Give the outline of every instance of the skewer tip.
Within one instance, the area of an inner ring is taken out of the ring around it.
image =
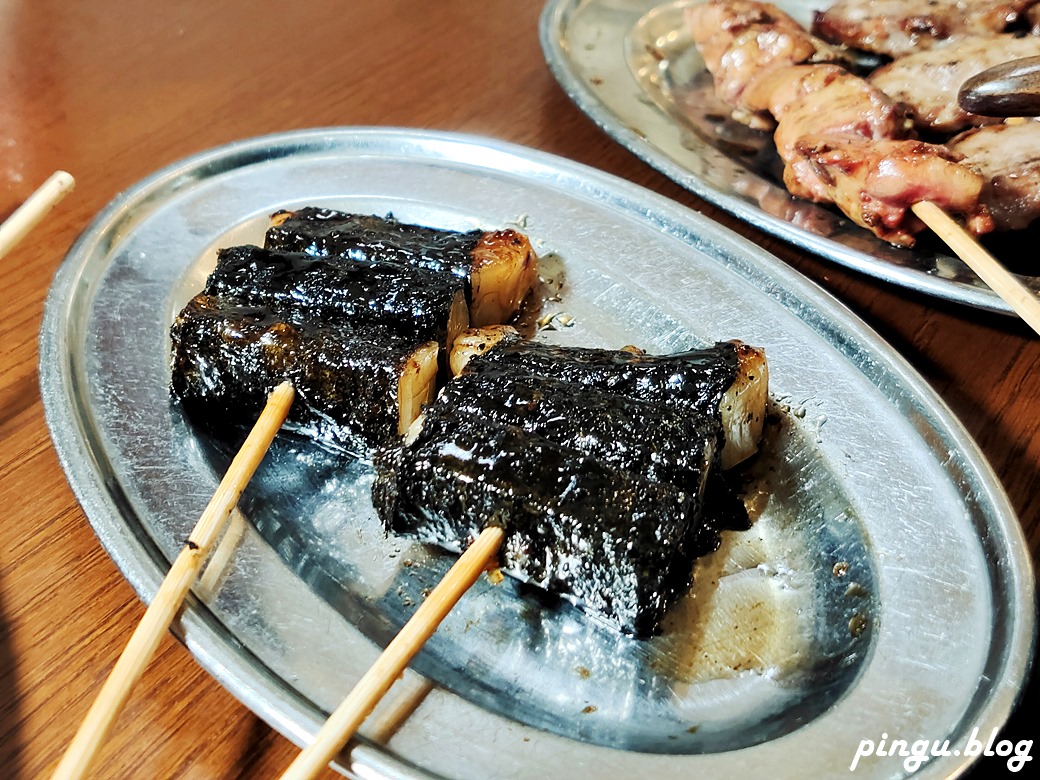
[[[39,224],[55,205],[59,202],[74,188],[75,180],[67,171],[59,170],[54,173],[12,213],[0,227],[0,257],[4,256],[38,224]]]
[[[268,397],[268,405],[276,406],[279,408],[287,408],[292,402],[295,396],[295,391],[291,382],[286,380],[275,387],[270,393]]]
[[[75,187],[76,182],[74,177],[66,171],[62,170],[58,170],[51,176],[49,180],[55,187],[58,191],[64,195],[72,191]]]

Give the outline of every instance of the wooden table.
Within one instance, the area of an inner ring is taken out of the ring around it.
[[[0,773],[10,778],[46,776],[53,768],[144,608],[100,546],[66,482],[50,442],[38,391],[37,338],[44,298],[53,274],[74,238],[112,197],[144,176],[186,155],[236,139],[295,128],[338,125],[408,126],[483,134],[571,158],[636,182],[709,215],[766,247],[846,303],[918,369],[967,426],[987,456],[1017,509],[1035,561],[1040,554],[1040,341],[1018,321],[936,301],[837,267],[757,232],[692,196],[618,146],[569,102],[546,68],[536,35],[540,3],[298,1],[294,3],[183,0],[177,3],[130,4],[108,0],[72,4],[44,1],[0,5],[0,218],[8,214],[57,167],[75,174],[78,188],[3,264],[0,327],[0,525]],[[216,684],[170,636],[136,690],[93,774],[100,778],[260,778],[277,776],[297,751]],[[1017,739],[1033,737],[1026,725],[1014,720],[1008,734]]]

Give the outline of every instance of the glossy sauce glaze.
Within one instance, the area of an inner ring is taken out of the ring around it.
[[[555,345],[523,340],[510,334],[494,348],[468,362],[466,369],[476,373],[487,371],[512,372],[544,376],[633,398],[717,420],[721,399],[737,378],[738,346],[735,342],[721,342],[712,347],[667,355],[647,355],[637,350],[610,350]]]
[[[300,252],[322,257],[336,257],[356,261],[379,261],[409,266],[460,279],[464,284],[471,319],[475,325],[497,324],[511,320],[536,283],[538,259],[527,237],[513,230],[455,232],[401,222],[390,215],[384,217],[361,215],[309,207],[293,212],[281,212],[274,214],[265,239],[267,248]]]
[[[338,261],[334,258],[320,258],[297,252],[278,252],[254,246],[240,246],[220,250],[217,267],[207,281],[205,293],[250,305],[270,308],[281,316],[298,323],[377,323],[410,336],[435,338],[444,343],[455,311],[466,322],[461,280],[398,264],[372,260]]]
[[[473,252],[484,235],[480,230],[461,232],[437,229],[400,222],[391,215],[384,217],[345,213],[323,208],[308,207],[292,212],[281,212],[273,216],[274,224],[267,231],[265,247],[305,253],[317,256],[344,256],[354,260],[382,261],[409,265],[438,272],[448,271],[464,280],[469,281],[473,264]]]
[[[489,370],[478,373],[466,373],[448,383],[427,415],[448,408],[461,419],[475,418],[517,427],[530,434],[542,437],[596,457],[608,466],[634,471],[653,481],[668,482],[687,489],[700,491],[717,454],[716,426],[707,418],[678,415],[656,404],[574,383],[542,376],[519,376],[514,372]],[[689,447],[692,441],[707,441],[707,447]]]

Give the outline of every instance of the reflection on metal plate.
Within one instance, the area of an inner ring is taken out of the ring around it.
[[[100,539],[142,597],[149,599],[228,461],[224,447],[194,432],[169,399],[168,330],[176,311],[200,288],[219,246],[261,240],[268,215],[280,208],[319,204],[449,228],[523,226],[563,283],[542,307],[559,325],[536,336],[564,343],[669,350],[738,337],[767,350],[775,410],[764,448],[744,476],[755,522],[747,532],[727,532],[719,551],[697,563],[695,587],[672,609],[659,636],[637,641],[511,580],[478,583],[416,659],[414,669],[377,711],[344,761],[360,776],[545,778],[573,775],[682,777],[764,770],[772,776],[814,777],[847,767],[861,739],[887,734],[952,739],[1005,721],[1025,672],[1033,633],[1032,576],[1016,519],[987,465],[947,409],[891,350],[829,297],[760,249],[694,213],[638,187],[561,159],[484,139],[401,130],[344,129],[301,132],[246,141],[197,156],[148,178],[108,206],[74,246],[53,284],[41,337],[41,382],[49,424],[62,464]],[[307,740],[450,564],[451,556],[384,535],[370,504],[371,473],[365,465],[293,439],[279,439],[250,487],[218,556],[225,569],[200,585],[179,626],[185,642],[205,667],[256,713],[299,743]],[[899,769],[877,758],[856,769],[864,776],[892,776]],[[921,771],[954,772],[963,759],[947,758]]]
[[[682,21],[683,9],[702,0],[662,3],[658,0],[550,0],[541,17],[541,42],[550,68],[572,100],[618,142],[687,189],[755,226],[821,256],[876,277],[935,296],[1002,313],[1011,313],[1010,308],[932,235],[922,235],[915,250],[900,249],[883,242],[836,211],[790,196],[781,183],[781,166],[769,134],[755,132],[729,119],[729,109],[715,96],[713,83]],[[1019,251],[1040,229],[1032,228],[1019,235],[1011,233],[989,235],[983,239],[992,253],[1020,274],[1035,272]],[[777,0],[776,5],[790,12],[799,21],[807,25],[815,8],[825,5],[807,0]],[[1020,276],[1028,287],[1040,294],[1040,276]]]

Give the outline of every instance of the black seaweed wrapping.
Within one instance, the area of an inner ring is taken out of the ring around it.
[[[596,459],[515,428],[477,419],[456,420],[436,418],[428,419],[414,444],[385,451],[377,461],[378,476],[373,491],[374,505],[390,531],[457,550],[489,524],[505,527],[507,534],[500,555],[504,570],[546,589],[570,597],[589,612],[605,617],[624,631],[642,636],[653,631],[677,592],[689,585],[693,559],[708,549],[698,546],[699,534],[689,532],[691,521],[700,514],[701,495],[664,483],[654,483],[628,471],[608,467]]]
[[[594,457],[610,467],[625,469],[642,475],[651,481],[668,482],[682,489],[700,491],[715,460],[718,426],[704,416],[677,413],[665,406],[599,390],[589,386],[540,376],[489,370],[464,374],[447,383],[436,401],[425,413],[427,419],[436,416],[445,419],[483,419],[506,425],[514,425],[529,433]]]
[[[279,316],[292,323],[376,323],[413,335],[444,341],[452,308],[465,292],[463,282],[451,276],[393,263],[369,260],[338,262],[297,252],[274,251],[254,246],[239,246],[219,250],[217,267],[209,277],[204,292],[243,305],[269,308]]]
[[[398,425],[398,380],[405,364],[422,342],[376,326],[355,327],[347,324],[316,326],[287,322],[268,309],[228,304],[209,295],[197,295],[185,308],[173,324],[172,391],[192,420],[219,435],[231,433],[241,426],[251,426],[266,402],[267,395],[279,382],[289,379],[298,393],[287,423],[289,428],[323,442],[364,455],[369,447],[388,445],[396,436]]]
[[[718,420],[720,401],[737,376],[737,346],[731,342],[720,342],[711,347],[662,356],[641,354],[627,351],[563,346],[513,339],[507,339],[484,354],[472,358],[467,364],[466,372],[478,373],[488,370],[549,377],[590,387]]]
[[[479,230],[459,232],[431,228],[400,222],[391,215],[384,217],[344,213],[328,209],[308,207],[294,212],[283,222],[268,229],[265,240],[265,247],[287,251],[302,252],[317,256],[342,256],[354,260],[383,261],[403,264],[439,272],[448,272],[466,281],[470,280],[473,264],[472,252],[484,234]]]

